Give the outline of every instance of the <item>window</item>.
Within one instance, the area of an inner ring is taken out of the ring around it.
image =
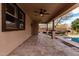
[[[2,6],[2,21],[3,19],[2,24],[2,31],[9,31],[20,30],[24,30],[25,28],[25,15],[23,11],[15,4],[11,3],[3,3]]]

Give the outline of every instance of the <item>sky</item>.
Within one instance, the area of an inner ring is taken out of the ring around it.
[[[70,26],[72,22],[73,21],[78,18],[79,18],[79,7],[78,7],[75,9],[68,13],[72,13],[71,14],[70,18],[65,21],[62,22],[62,24],[68,24]]]

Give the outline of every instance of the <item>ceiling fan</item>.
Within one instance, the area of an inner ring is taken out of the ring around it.
[[[46,9],[41,9],[43,8],[40,9],[36,11],[34,11],[34,13],[38,13],[41,17],[45,15],[50,15],[50,13],[48,13]]]

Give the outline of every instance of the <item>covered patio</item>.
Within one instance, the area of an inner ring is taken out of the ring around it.
[[[0,23],[1,23],[0,26],[1,27],[0,32],[0,55],[16,56],[79,56],[79,48],[77,48],[73,46],[69,46],[64,43],[63,40],[62,40],[55,35],[55,20],[59,17],[60,17],[65,14],[72,10],[73,9],[79,6],[79,4],[73,3],[44,3],[46,4],[42,3],[33,3],[35,4],[29,3],[16,3],[16,5],[20,7],[23,11],[25,14],[25,28],[24,30],[14,31],[2,32],[2,27],[3,29],[2,24],[3,26],[2,20],[3,22],[2,18],[3,14],[2,16],[2,4],[0,4],[0,20],[1,18]],[[51,22],[52,22],[52,26],[51,35],[52,33],[51,37],[50,35],[39,32],[39,24],[45,24],[47,25],[46,32],[48,31],[48,23]]]

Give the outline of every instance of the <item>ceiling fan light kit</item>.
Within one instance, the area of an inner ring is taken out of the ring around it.
[[[39,15],[42,17],[45,15],[41,14]]]
[[[38,10],[33,12],[37,13],[42,17],[45,15],[49,15],[49,12],[48,14],[46,9],[39,9],[39,12]]]

